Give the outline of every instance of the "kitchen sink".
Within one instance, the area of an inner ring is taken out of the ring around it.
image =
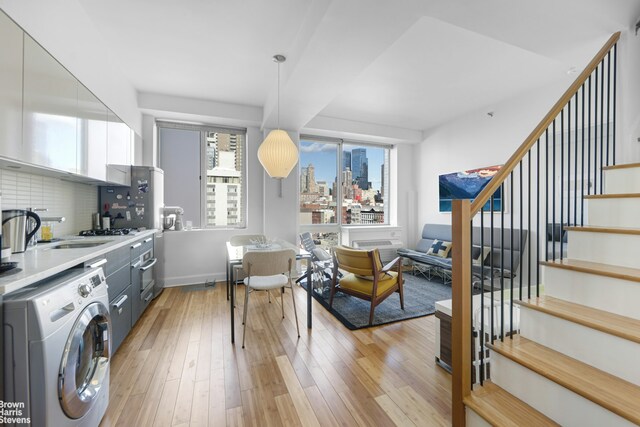
[[[111,242],[111,240],[100,240],[102,241],[78,242],[64,242],[51,247],[51,249],[70,249],[89,248],[98,246],[106,244]]]

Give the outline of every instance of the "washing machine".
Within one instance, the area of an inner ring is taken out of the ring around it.
[[[28,418],[32,426],[98,426],[108,406],[111,323],[108,308],[108,293],[104,274],[101,268],[87,270],[83,269],[73,269],[9,295],[4,301],[4,369],[5,375],[4,402],[14,402],[18,411],[11,415],[15,418]]]

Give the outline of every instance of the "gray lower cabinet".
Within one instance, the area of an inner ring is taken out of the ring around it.
[[[109,309],[110,311],[112,325],[111,354],[114,354],[121,344],[129,332],[131,328],[132,302],[131,293],[131,286],[127,286],[125,290],[111,301]]]
[[[153,259],[153,235],[138,240],[123,247],[114,250],[99,258],[86,263],[85,266],[100,266],[104,269],[108,287],[109,305],[112,321],[112,354],[116,351],[133,326],[153,299],[153,286],[143,287],[143,281],[149,281],[149,270],[144,268],[152,263]]]

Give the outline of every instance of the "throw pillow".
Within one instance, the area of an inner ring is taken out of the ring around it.
[[[473,246],[472,249],[472,264],[475,265],[482,265],[485,261],[488,255],[491,251],[490,247],[485,246],[481,248],[480,246]]]
[[[451,249],[452,243],[447,241],[438,240],[434,240],[433,244],[431,246],[427,252],[427,255],[431,255],[443,258],[447,257]]]

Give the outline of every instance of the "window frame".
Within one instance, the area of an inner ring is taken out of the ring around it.
[[[188,123],[157,119],[155,122],[156,131],[156,135],[159,135],[159,129],[164,128],[195,131],[200,132],[200,173],[199,177],[200,185],[200,229],[216,230],[235,229],[243,229],[247,228],[247,205],[248,201],[247,194],[247,135],[247,128],[242,128],[227,126],[222,126],[211,124],[204,124]],[[241,207],[240,212],[242,217],[242,221],[236,224],[230,225],[208,225],[207,206],[207,132],[226,133],[239,135],[243,136],[242,146],[241,177],[240,190],[242,194],[240,198]],[[158,165],[162,165],[160,140],[158,137]]]
[[[387,227],[391,225],[390,201],[391,195],[391,164],[391,151],[395,147],[390,144],[379,143],[356,140],[327,137],[305,134],[301,134],[299,139],[301,143],[306,141],[327,144],[335,144],[337,149],[336,162],[336,184],[337,190],[336,201],[336,222],[329,224],[300,224],[300,229],[306,231],[312,231],[325,232],[334,229],[339,233],[342,228],[349,227]],[[383,199],[384,206],[385,220],[383,223],[371,224],[350,224],[342,222],[342,205],[343,201],[342,186],[342,175],[343,153],[345,145],[361,147],[381,148],[385,150],[384,157],[385,171],[383,176],[381,176],[382,184],[386,189],[386,193]],[[300,188],[298,188],[298,215],[300,212]],[[299,162],[299,177],[303,165]],[[300,180],[298,180],[298,187],[300,184]]]

